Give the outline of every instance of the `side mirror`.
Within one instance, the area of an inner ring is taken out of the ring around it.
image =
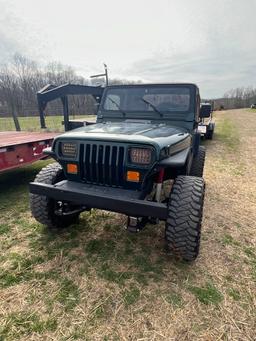
[[[212,109],[210,104],[202,104],[200,109],[200,113],[199,114],[200,118],[206,118],[211,116]]]

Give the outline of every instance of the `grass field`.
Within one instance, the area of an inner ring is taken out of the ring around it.
[[[31,217],[28,202],[28,183],[46,162],[39,162],[35,165],[0,176],[0,340],[178,340],[213,340],[255,340],[256,322],[256,236],[255,232],[256,210],[256,124],[254,111],[235,110],[216,113],[216,134],[213,140],[205,143],[207,150],[205,173],[206,187],[201,252],[197,261],[190,265],[174,261],[164,251],[163,224],[158,228],[150,226],[139,234],[132,235],[124,231],[125,217],[118,215],[95,210],[91,213],[82,214],[80,223],[58,234],[48,231]]]
[[[21,130],[28,131],[40,131],[40,121],[38,116],[35,116],[31,117],[20,117],[19,120]],[[64,128],[62,124],[63,119],[63,115],[58,115],[60,116],[46,116],[45,122],[46,121],[47,130],[60,132],[64,130]],[[11,131],[15,130],[15,126],[12,118],[0,118],[0,131]],[[96,116],[91,115],[87,115],[75,116],[71,115],[69,119],[89,119],[89,120],[95,117]]]

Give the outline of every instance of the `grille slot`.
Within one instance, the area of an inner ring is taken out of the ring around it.
[[[125,152],[125,147],[118,145],[109,145],[92,143],[90,144],[85,144],[81,150],[83,153],[83,161],[81,165],[82,172],[81,173],[84,181],[90,183],[121,187],[123,186],[124,182],[124,174]]]

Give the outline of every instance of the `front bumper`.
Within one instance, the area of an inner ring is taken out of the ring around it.
[[[100,186],[88,184],[84,184],[66,180],[65,180],[53,185],[44,184],[44,183],[33,182],[29,184],[30,193],[46,196],[61,201],[67,201],[88,207],[89,208],[96,208],[124,214],[137,217],[148,217],[148,216],[165,220],[167,219],[167,205],[162,203],[154,202],[141,199],[140,198],[141,193],[137,191]]]

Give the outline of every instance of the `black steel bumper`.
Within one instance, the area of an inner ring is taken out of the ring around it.
[[[120,213],[136,217],[154,217],[163,220],[167,220],[167,205],[165,204],[139,199],[140,193],[136,191],[85,184],[65,180],[53,185],[50,185],[42,183],[32,182],[29,186],[31,193],[46,196],[58,200],[63,200],[86,206],[88,208],[96,208]]]

